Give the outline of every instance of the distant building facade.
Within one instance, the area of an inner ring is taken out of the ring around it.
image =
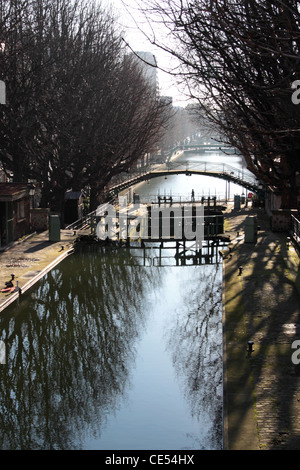
[[[137,51],[135,54],[138,61],[138,57],[140,58],[139,65],[141,66],[143,73],[145,77],[148,81],[150,85],[156,91],[154,92],[158,94],[159,86],[158,82],[157,63],[155,55],[150,52]]]

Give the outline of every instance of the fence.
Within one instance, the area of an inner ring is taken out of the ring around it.
[[[299,218],[298,218],[293,215],[291,215],[291,234],[293,239],[300,249],[300,222]]]

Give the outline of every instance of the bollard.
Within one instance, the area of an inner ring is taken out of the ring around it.
[[[254,342],[252,341],[248,341],[248,351],[249,353],[253,352],[253,346]]]
[[[242,275],[243,267],[241,266],[239,266],[239,274],[237,275],[241,276]]]

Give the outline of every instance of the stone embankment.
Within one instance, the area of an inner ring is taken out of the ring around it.
[[[269,221],[263,209],[245,208],[237,211],[227,210],[225,230],[231,235],[230,249],[224,255],[224,289],[223,293],[224,327],[224,342],[225,448],[232,450],[245,450],[300,449],[300,366],[292,362],[292,354],[298,351],[292,347],[295,340],[300,340],[300,298],[299,289],[300,281],[299,258],[295,249],[288,241],[287,234],[271,232]],[[245,243],[244,238],[245,218],[249,215],[257,215],[259,229],[257,243]],[[253,342],[252,346],[247,345],[249,341]],[[300,346],[298,356],[300,360]]]
[[[11,279],[11,275],[14,275],[13,283],[16,291],[9,294],[0,292],[0,313],[7,306],[19,297],[20,291],[24,293],[29,288],[70,253],[77,235],[73,231],[61,230],[60,241],[54,242],[49,241],[49,232],[45,231],[40,233],[35,233],[5,250],[0,253],[0,289],[4,288],[6,283]]]

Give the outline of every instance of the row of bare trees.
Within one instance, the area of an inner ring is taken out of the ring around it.
[[[61,212],[66,189],[80,190],[88,185],[91,192],[91,209],[95,208],[105,186],[115,174],[128,169],[141,155],[156,146],[162,136],[169,112],[165,104],[159,100],[143,73],[140,64],[125,50],[121,32],[117,28],[115,19],[111,11],[86,0],[0,0],[0,79],[6,82],[7,96],[6,105],[0,107],[0,160],[5,172],[13,174],[13,181],[26,182],[30,179],[43,183],[42,205]]]
[[[297,207],[297,180],[300,170],[300,107],[292,97],[298,93],[293,90],[300,78],[300,9],[298,0],[146,0],[142,2],[137,0],[141,10],[145,13],[149,25],[155,25],[148,34],[150,41],[163,49],[179,60],[182,67],[178,77],[187,83],[190,96],[197,100],[199,114],[209,120],[218,131],[224,141],[239,149],[245,158],[249,169],[262,181],[277,191],[282,197],[282,207],[289,208]],[[163,26],[166,30],[168,40],[161,41],[156,30]]]

